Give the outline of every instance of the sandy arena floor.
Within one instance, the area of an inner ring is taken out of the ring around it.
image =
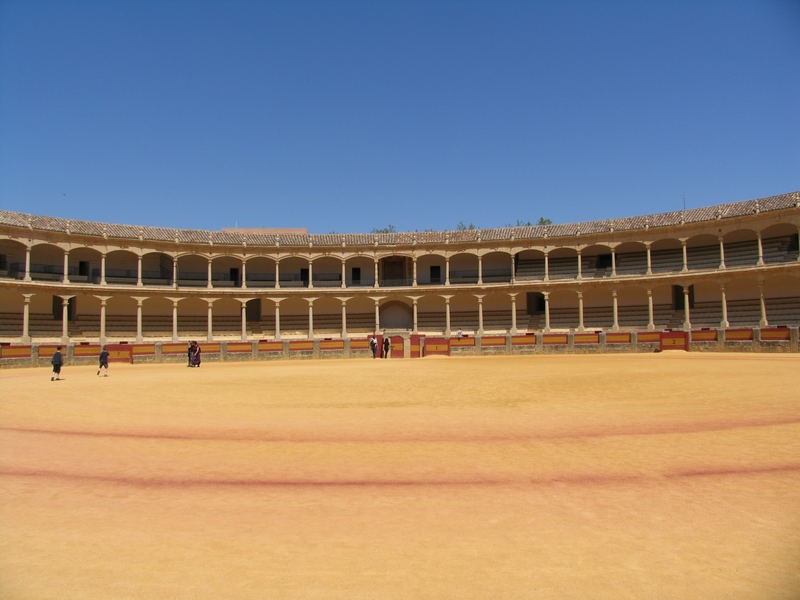
[[[48,369],[0,370],[0,596],[4,599],[186,599],[193,598],[346,599],[795,599],[800,597],[800,355],[721,355],[675,352],[649,355],[564,356],[206,363],[198,370],[179,365],[113,365],[110,378],[97,378],[92,367],[65,367],[63,381],[50,383]]]

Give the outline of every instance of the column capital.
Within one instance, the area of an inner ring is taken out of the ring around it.
[[[244,305],[248,302],[255,299],[256,298],[246,298],[236,297],[238,298],[234,298]]]
[[[320,298],[318,297],[308,297],[304,298],[309,304],[309,305],[313,305],[314,302]]]
[[[618,296],[618,291],[616,289],[612,289],[612,297],[615,298]]]
[[[136,301],[138,306],[141,306],[143,302],[149,298],[150,297],[143,297],[131,296],[133,297],[130,297]]]
[[[281,301],[288,299],[285,297],[269,297],[266,299],[273,301],[276,305],[276,306],[280,304]]]
[[[74,294],[70,295],[57,295],[64,300],[68,300],[77,296]]]
[[[519,292],[507,292],[507,293],[511,298],[514,301],[519,294]]]
[[[220,299],[221,298],[216,298],[204,297],[200,299],[207,301],[206,302],[210,305],[211,305],[216,301]]]
[[[179,298],[173,297],[166,297],[166,299],[172,301],[173,305],[177,305],[180,301],[184,299],[183,297],[177,297]]]
[[[22,295],[25,303],[29,303],[31,300],[31,298],[36,294],[30,293],[23,293]]]
[[[347,302],[353,298],[354,297],[336,297],[336,299],[343,303],[342,304],[346,305]]]

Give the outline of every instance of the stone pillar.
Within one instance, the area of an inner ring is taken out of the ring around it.
[[[247,289],[247,261],[244,259],[242,259],[241,280],[240,288]]]
[[[138,254],[137,259],[137,287],[143,287],[142,272],[142,256]]]
[[[272,299],[275,303],[275,340],[281,340],[280,319],[280,312],[279,305],[282,299]]]
[[[684,303],[684,321],[683,326],[684,330],[689,331],[691,330],[690,311],[690,304],[689,287],[684,285],[683,289]]]
[[[343,258],[342,260],[341,271],[341,288],[345,288],[346,286],[346,262]]]
[[[62,340],[64,344],[67,344],[69,340],[68,319],[68,304],[70,299],[74,297],[73,295],[68,295],[64,296],[59,296],[62,300]]]
[[[314,287],[313,282],[313,261],[309,260],[308,267],[308,288],[310,289]]]
[[[646,274],[651,276],[652,272],[651,248],[651,244],[647,243],[646,246],[646,253],[647,265]]]
[[[206,298],[208,306],[207,311],[207,341],[213,341],[213,302],[217,299]]]
[[[681,271],[684,272],[688,271],[688,262],[687,247],[687,243],[685,239],[681,240],[682,248],[682,267]]]
[[[730,325],[728,319],[727,302],[725,286],[720,284],[721,301],[722,315],[722,319],[720,323],[720,329],[727,329]]]
[[[100,322],[99,341],[101,345],[106,343],[106,327],[107,309],[107,305],[108,297],[100,297]]]
[[[618,295],[617,290],[612,290],[612,298],[613,320],[612,331],[619,331],[618,312]]]
[[[450,285],[450,265],[449,256],[445,256],[445,285]],[[800,252],[799,255],[800,257]]]
[[[648,321],[647,330],[651,331],[655,330],[654,315],[653,298],[653,294],[652,289],[647,289],[648,303]]]
[[[582,255],[580,250],[578,250],[577,253],[577,279],[582,279]]]
[[[347,302],[350,298],[339,298],[342,304],[342,338],[346,339],[348,335],[347,330],[347,315],[346,308]]]
[[[280,289],[280,274],[279,265],[279,261],[276,257],[275,264],[275,287],[276,289]]]
[[[31,276],[30,272],[31,264],[31,247],[26,245],[25,269],[24,281],[31,281]]]
[[[137,303],[136,326],[136,343],[140,343],[143,341],[142,326],[142,308],[143,302],[146,298],[138,297],[134,297]]]
[[[721,236],[719,236],[720,259],[719,269],[726,269],[725,259],[724,238]]]
[[[417,287],[418,283],[417,282],[417,257],[413,257],[412,260],[412,287]]]
[[[516,308],[516,299],[517,293],[511,293],[509,294],[511,301],[511,327],[510,334],[514,334],[517,333]]]
[[[106,276],[106,254],[102,252],[101,257],[101,272],[100,285],[107,285]]]
[[[413,326],[412,333],[417,334],[418,332],[418,298],[412,298],[412,306],[413,322]]]
[[[547,281],[549,280],[549,253],[545,251],[544,256],[544,280]]]
[[[483,295],[476,295],[478,303],[478,335],[482,335],[484,330],[483,323]]]
[[[374,316],[375,326],[374,330],[376,335],[380,332],[380,317],[379,306],[380,298],[373,298],[375,306],[375,312]]]
[[[515,255],[511,253],[510,257],[511,267],[511,276],[510,281],[513,285],[515,282],[515,265],[516,267],[515,259]]]
[[[173,288],[177,289],[178,285],[178,258],[176,255],[173,259],[173,271],[172,280]]]
[[[611,274],[612,278],[617,276],[616,267],[616,256],[615,249],[611,248],[611,258],[612,270]]]
[[[379,276],[379,263],[378,259],[374,259],[374,282],[373,286],[376,287],[380,287]]]
[[[207,274],[207,288],[212,288],[212,258],[208,257]]]
[[[451,296],[444,296],[445,302],[445,328],[444,335],[448,337],[451,335],[450,310],[450,300]]]
[[[764,266],[763,253],[763,243],[761,233],[757,231],[758,254],[757,266]]]
[[[308,303],[308,319],[309,323],[308,328],[308,339],[314,339],[313,314],[313,304],[316,298],[305,298]]]
[[[550,330],[550,313],[549,298],[550,292],[542,292],[544,298],[545,304],[545,326],[544,331],[549,332]]]
[[[759,326],[762,327],[768,327],[769,325],[767,317],[765,301],[763,286],[763,284],[759,284],[760,313],[761,319],[760,317]]]
[[[68,273],[69,263],[69,251],[65,250],[64,256],[63,267],[63,273],[62,282],[65,284],[69,283],[69,277]]]
[[[33,294],[23,294],[23,325],[21,341],[25,343],[31,342],[30,333],[30,304]]]
[[[478,255],[478,279],[477,284],[482,286],[483,282],[483,278],[482,259],[482,255]]]
[[[247,331],[247,324],[246,305],[248,301],[247,299],[240,299],[241,305],[241,341],[246,342],[248,338]]]
[[[177,342],[179,338],[178,333],[178,304],[181,299],[175,298],[170,298],[173,304],[172,309],[172,341]]]
[[[579,320],[578,327],[578,331],[585,331],[584,322],[584,314],[583,299],[583,295],[582,291],[577,291],[578,305],[578,316]]]

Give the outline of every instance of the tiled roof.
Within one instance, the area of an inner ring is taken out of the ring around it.
[[[106,238],[230,246],[342,247],[387,246],[436,243],[457,243],[487,241],[529,240],[549,238],[572,237],[609,231],[627,231],[711,221],[791,208],[800,207],[800,191],[787,194],[680,211],[615,219],[566,224],[444,231],[328,234],[276,233],[247,233],[227,231],[209,231],[104,223],[43,216],[0,210],[0,226],[29,228],[33,230],[61,232],[85,236]]]

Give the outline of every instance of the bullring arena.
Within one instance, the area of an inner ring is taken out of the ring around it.
[[[0,420],[0,590],[4,598],[792,598],[800,594],[800,433],[798,329],[800,322],[799,193],[679,212],[580,224],[467,231],[336,235],[244,231],[216,232],[105,224],[0,211],[0,377],[3,389]],[[373,335],[392,339],[392,359],[372,360],[367,339]],[[65,348],[64,380],[49,381],[49,358],[59,344]],[[185,368],[187,340],[198,340],[204,349],[201,369]],[[95,376],[100,345],[112,351],[111,377]]]

